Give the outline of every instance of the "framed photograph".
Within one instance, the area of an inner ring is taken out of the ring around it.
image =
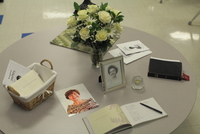
[[[123,87],[127,84],[126,83],[124,67],[123,57],[122,56],[118,56],[120,57],[117,57],[105,60],[101,62],[100,63],[100,70],[102,82],[102,89],[104,93],[107,93]]]

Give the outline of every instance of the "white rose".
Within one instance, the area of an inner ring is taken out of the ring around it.
[[[107,5],[106,10],[112,10],[113,8],[109,6],[108,7]]]
[[[88,7],[87,11],[92,14],[92,13],[96,13],[98,10],[99,9],[97,5],[88,5]]]
[[[70,26],[75,26],[77,23],[77,21],[75,17],[73,16],[72,16],[68,18],[67,21],[67,25]]]
[[[99,19],[102,23],[106,24],[104,23],[110,23],[111,21],[111,17],[109,13],[105,11],[101,11],[97,14],[99,15]]]
[[[101,30],[97,32],[96,36],[96,40],[99,41],[103,41],[107,40],[108,34],[106,30]]]
[[[115,16],[116,15],[121,11],[114,9],[110,11],[114,12]]]
[[[78,20],[79,20],[83,21],[87,19],[88,15],[87,16],[87,11],[85,10],[79,10],[77,14],[78,14]]]
[[[123,30],[123,28],[120,23],[116,23],[115,26],[116,32],[119,33]]]
[[[79,33],[81,37],[81,39],[85,40],[84,41],[89,38],[89,34],[90,30],[86,28],[82,28],[79,32]]]

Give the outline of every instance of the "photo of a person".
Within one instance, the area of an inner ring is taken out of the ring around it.
[[[108,88],[116,86],[121,84],[122,82],[120,67],[120,63],[119,62],[115,62],[117,63],[109,64],[107,67],[106,65],[107,70],[106,68],[107,71],[106,80],[106,88]]]
[[[86,111],[90,110],[99,106],[99,105],[92,96],[84,85],[83,83],[81,84],[75,85],[67,88],[61,89],[63,90],[56,91],[56,94],[62,105],[65,111],[68,115],[70,117]]]
[[[18,80],[22,77],[20,75],[17,75],[16,80]]]
[[[108,68],[108,73],[111,77],[113,79],[117,79],[118,68],[116,66],[112,65],[111,64]]]
[[[73,101],[73,104],[69,105],[68,104],[67,113],[70,114],[76,114],[87,111],[93,108],[98,107],[98,106],[97,102],[93,101],[95,100],[91,98],[87,99],[81,99],[80,94],[80,92],[76,89],[70,89],[72,90],[68,90],[65,94],[66,99]]]

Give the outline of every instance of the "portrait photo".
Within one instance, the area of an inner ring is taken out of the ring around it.
[[[61,103],[69,117],[80,113],[85,112],[91,109],[98,107],[99,105],[94,99],[88,91],[86,87],[82,84],[80,84],[68,88],[57,91],[56,90],[56,95],[57,95]]]
[[[126,82],[125,78],[124,69],[123,57],[121,56],[118,57],[105,60],[100,63],[100,67],[102,80],[102,84],[103,90],[105,93],[122,87],[125,86]]]
[[[105,82],[106,80],[105,87],[108,88],[109,88],[122,84],[122,79],[120,66],[120,62],[118,60],[117,62],[109,64],[104,66],[105,70],[107,70],[107,73],[105,75]]]

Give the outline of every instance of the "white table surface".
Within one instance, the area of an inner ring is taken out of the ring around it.
[[[101,90],[101,84],[98,83],[98,77],[100,74],[100,70],[92,67],[92,63],[88,54],[73,50],[50,44],[49,42],[52,40],[66,28],[64,25],[39,32],[37,32],[22,39],[13,44],[0,54],[0,81],[2,81],[9,61],[11,59],[23,65],[27,66],[35,62],[39,62],[44,59],[48,59],[53,63],[54,69],[58,74],[55,85],[55,91],[56,91],[82,83],[84,84],[91,94],[100,105],[99,107],[72,117],[68,117],[64,109],[55,94],[31,111],[26,111],[17,105],[13,103],[13,101],[2,85],[0,88],[0,129],[7,134],[56,134],[87,134],[88,132],[82,120],[82,118],[109,104],[116,103],[120,105],[154,97],[163,109],[167,112],[168,116],[164,118],[138,125],[131,129],[120,132],[120,134],[145,134],[149,133],[154,134],[166,134],[170,133],[178,127],[186,118],[192,109],[196,99],[197,85],[195,77],[191,67],[188,62],[178,51],[168,44],[160,39],[147,33],[131,28],[126,27],[125,26],[120,38],[116,43],[122,43],[135,40],[139,40],[145,44],[154,53],[125,66],[125,73],[127,81],[127,86],[123,88],[104,95]],[[183,63],[183,71],[190,76],[191,80],[189,81],[179,81],[157,78],[147,77],[149,59],[151,56],[156,57],[179,60]],[[130,86],[131,78],[136,75],[139,75],[143,77],[145,86],[145,90],[139,91],[133,90]],[[104,59],[112,57],[108,52]],[[117,48],[114,45],[111,49]]]

